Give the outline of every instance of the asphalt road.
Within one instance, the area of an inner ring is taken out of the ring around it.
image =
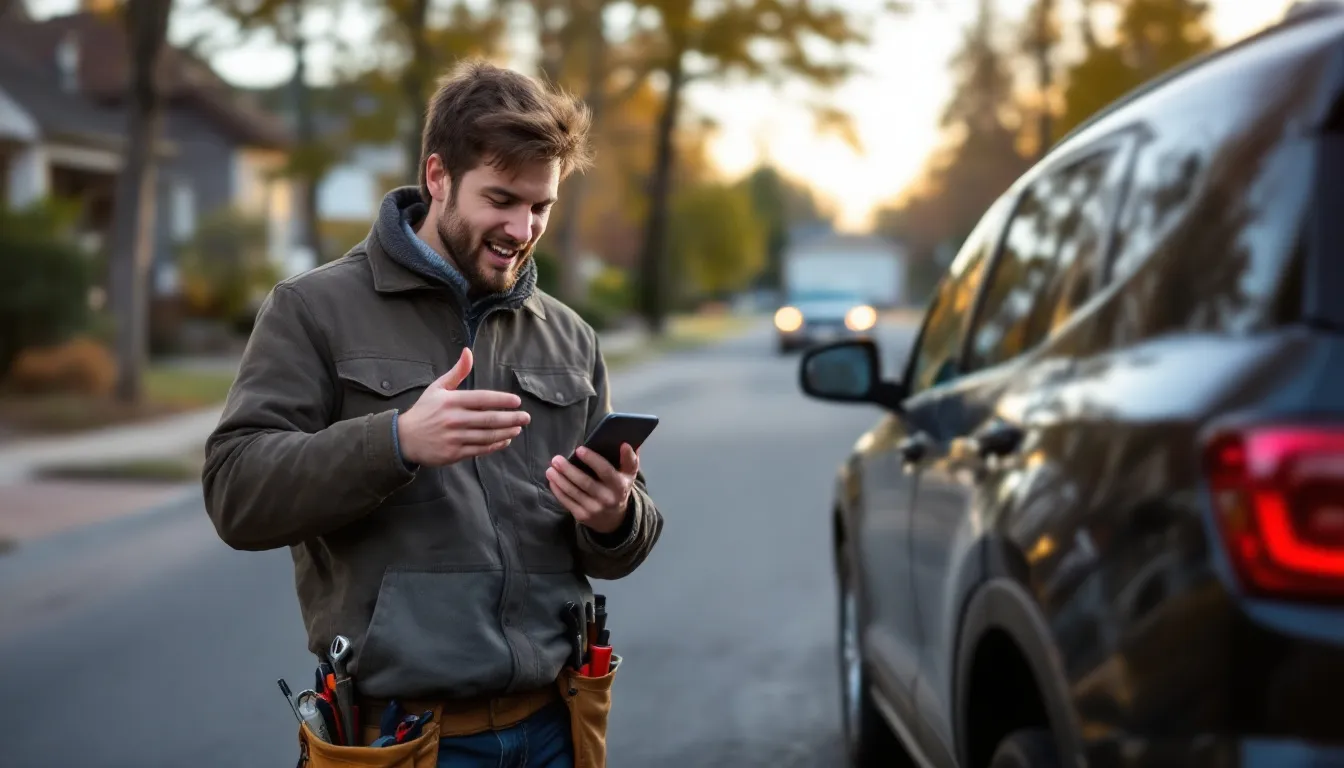
[[[827,510],[835,468],[857,437],[881,415],[878,408],[810,402],[797,389],[797,358],[776,356],[767,328],[716,347],[674,355],[619,374],[612,382],[616,409],[658,413],[663,422],[642,453],[651,489],[667,520],[663,539],[643,567],[624,581],[594,583],[609,599],[614,643],[627,660],[616,683],[608,762],[617,768],[816,767],[842,765],[834,645],[834,606]],[[0,765],[12,768],[291,766],[297,754],[295,723],[274,682],[285,675],[294,689],[311,686],[312,660],[305,650],[288,552],[241,553],[218,542],[198,501],[38,542],[0,557]],[[907,327],[882,328],[888,359],[902,356],[912,334]]]

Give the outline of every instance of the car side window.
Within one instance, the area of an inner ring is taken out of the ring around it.
[[[909,393],[913,394],[957,378],[960,366],[958,357],[965,327],[992,253],[998,242],[1009,201],[1006,196],[990,207],[957,253],[948,272],[936,291],[909,373]]]
[[[1116,149],[1095,154],[1043,177],[1025,192],[1009,224],[1002,255],[997,262],[972,336],[967,371],[979,370],[1009,360],[1034,348],[1091,296],[1103,257],[1113,197],[1106,194],[1121,155]]]

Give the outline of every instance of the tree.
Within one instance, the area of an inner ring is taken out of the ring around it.
[[[737,73],[779,82],[790,76],[823,87],[835,85],[851,75],[852,67],[844,61],[823,62],[813,54],[812,41],[836,47],[867,41],[856,20],[838,10],[818,10],[805,0],[756,0],[710,7],[687,0],[639,0],[640,8],[654,11],[659,25],[641,32],[646,67],[665,82],[662,108],[657,122],[655,160],[648,188],[649,204],[640,263],[640,308],[652,332],[660,335],[664,329],[666,306],[668,220],[675,152],[674,133],[680,123],[683,93],[690,82]],[[824,122],[834,122],[835,110],[820,108],[817,116]]]
[[[325,262],[320,231],[317,192],[323,179],[340,157],[339,151],[316,133],[313,97],[307,81],[306,55],[310,41],[304,30],[307,14],[321,4],[331,7],[331,0],[218,0],[220,10],[237,23],[246,34],[263,29],[271,31],[281,43],[291,49],[295,64],[289,87],[289,100],[295,119],[294,123],[296,144],[289,153],[286,174],[299,182],[302,194],[303,237],[312,251],[317,265]]]
[[[1009,56],[994,37],[998,19],[991,0],[981,0],[979,13],[951,62],[956,86],[941,116],[940,126],[946,138],[943,146],[931,157],[921,178],[905,193],[903,202],[878,212],[878,232],[904,242],[911,249],[914,262],[912,282],[930,281],[943,265],[936,262],[937,255],[961,244],[989,206],[1028,166],[1017,148],[1017,138],[1024,118],[1014,91]]]
[[[591,114],[592,138],[600,143],[609,102],[613,99],[608,94],[608,45],[604,14],[611,0],[530,0],[540,30],[541,68],[544,77],[553,85],[583,92],[585,103]],[[575,173],[562,183],[554,231],[560,270],[559,295],[563,301],[579,307],[586,301],[583,277],[580,271],[580,235],[582,216],[588,190],[587,173]],[[615,98],[618,103],[634,93],[630,92]]]
[[[380,36],[402,53],[397,58],[397,79],[404,110],[398,116],[405,119],[404,135],[406,166],[418,179],[426,102],[432,95],[437,77],[460,59],[473,56],[489,56],[497,51],[506,27],[501,7],[493,6],[478,12],[469,7],[465,0],[456,0],[448,10],[446,24],[430,25],[430,0],[384,0],[378,4],[388,15],[384,34]]]
[[[1035,0],[1028,16],[1023,37],[1023,46],[1034,65],[1036,77],[1037,122],[1034,140],[1037,157],[1043,157],[1053,141],[1052,127],[1055,74],[1054,58],[1062,38],[1058,18],[1057,0]]]
[[[123,168],[118,177],[110,239],[110,285],[109,300],[116,319],[116,352],[118,363],[117,397],[124,401],[138,401],[141,394],[141,378],[148,354],[148,273],[153,257],[156,177],[156,148],[162,121],[162,103],[156,79],[164,49],[172,0],[128,0],[124,15],[129,61],[129,97],[127,101],[127,149]]]
[[[1058,128],[1061,134],[1073,129],[1106,106],[1143,83],[1192,58],[1212,50],[1216,42],[1207,24],[1208,3],[1199,0],[1124,0],[1115,43],[1109,46],[1093,45],[1083,60],[1070,69],[1065,96],[1065,109]]]
[[[779,287],[783,252],[788,247],[790,230],[797,225],[815,222],[819,223],[826,220],[811,190],[804,185],[790,180],[771,165],[762,165],[740,182],[751,201],[754,212],[764,229],[765,243],[765,263],[761,277],[764,286]]]
[[[672,219],[675,224],[670,240],[670,254],[688,284],[679,287],[693,289],[702,294],[714,295],[743,288],[764,266],[764,226],[754,213],[749,195],[742,187],[723,184],[701,184],[684,189],[678,194],[672,209]]]

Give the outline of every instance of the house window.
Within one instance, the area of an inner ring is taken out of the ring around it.
[[[178,242],[190,240],[196,232],[196,210],[194,192],[188,181],[178,180],[173,183],[171,195],[171,220],[173,239]]]

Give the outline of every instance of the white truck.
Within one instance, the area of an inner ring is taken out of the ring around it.
[[[789,302],[791,297],[819,291],[852,293],[879,310],[899,306],[905,302],[905,260],[903,250],[893,242],[875,236],[827,235],[809,239],[790,248],[784,255],[783,275],[784,301]]]
[[[905,298],[905,256],[896,245],[881,238],[827,234],[802,241],[784,253],[782,304],[775,316],[778,349],[783,353],[838,337],[869,332],[878,320],[878,310],[900,306]]]

